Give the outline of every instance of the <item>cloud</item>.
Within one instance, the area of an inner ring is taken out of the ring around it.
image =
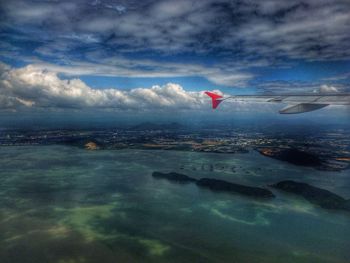
[[[316,93],[327,93],[342,92],[346,93],[350,91],[348,85],[342,84],[332,84],[332,82],[322,80],[322,81],[307,82],[297,81],[276,81],[264,82],[257,85],[258,90],[262,93],[271,94],[295,94]]]
[[[150,88],[139,88],[128,91],[124,91],[117,89],[93,89],[79,79],[61,79],[53,72],[38,69],[30,65],[22,68],[14,69],[0,63],[1,76],[0,83],[0,108],[32,107],[45,108],[67,108],[80,109],[89,108],[146,111],[147,110],[169,110],[173,109],[178,110],[188,110],[201,109],[204,105],[208,105],[205,101],[205,95],[201,92],[189,92],[184,90],[180,85],[169,83],[163,86],[153,86]]]
[[[321,85],[321,87],[315,92],[324,93],[336,93],[340,91],[336,88],[337,87],[326,85],[328,84],[323,84],[325,85]]]
[[[69,109],[84,110],[88,109],[121,111],[134,112],[184,112],[189,111],[198,112],[211,110],[211,104],[210,100],[204,93],[204,91],[187,91],[181,86],[172,82],[162,86],[157,85],[147,88],[137,88],[129,90],[125,90],[116,88],[102,89],[91,88],[79,78],[63,79],[58,76],[57,72],[46,69],[39,68],[35,65],[30,65],[20,68],[12,68],[3,63],[0,63],[0,109],[9,109],[13,110],[28,109]],[[228,100],[219,107],[221,112],[235,112],[250,111],[254,112],[275,111],[270,104],[257,104],[253,102],[241,102],[232,100]],[[325,84],[317,87],[317,92],[333,92],[338,91],[337,87]],[[214,90],[219,94],[226,96],[219,90]],[[267,92],[274,87],[268,86],[266,88]]]
[[[338,74],[334,76],[325,78],[322,80],[327,81],[345,81],[349,82],[350,80],[350,72],[345,72],[347,73]]]
[[[272,89],[288,92],[288,85],[274,86],[270,83],[258,83],[260,75],[264,74],[264,69],[275,67],[280,68],[289,64],[291,73],[293,73],[293,65],[307,61],[350,60],[350,2],[345,0],[336,0],[331,2],[324,0],[293,0],[289,1],[271,0],[260,1],[256,0],[239,1],[223,0],[203,0],[199,1],[181,0],[175,2],[170,0],[118,1],[100,0],[52,1],[14,0],[0,2],[0,60],[22,64],[30,64],[39,70],[45,70],[71,78],[83,75],[154,78],[189,77],[202,77],[217,85],[232,87],[253,87]],[[292,91],[315,90],[324,83],[302,83],[294,82]],[[348,75],[341,72],[333,78],[323,80],[330,85],[337,81],[348,81]]]
[[[251,19],[240,28],[237,32],[233,34],[230,40],[239,39],[243,41],[247,51],[261,55],[286,56],[290,58],[313,60],[321,60],[344,59],[349,58],[349,52],[342,49],[348,48],[348,44],[344,43],[349,41],[349,25],[350,19],[348,15],[350,5],[344,1],[337,1],[330,3],[323,1],[310,1],[306,2],[298,1],[292,1],[288,4],[283,2],[284,6],[274,1],[261,1],[257,9],[259,15]]]
[[[241,60],[244,56],[255,60],[263,57],[271,61],[285,58],[315,60],[338,60],[350,58],[350,15],[350,2],[346,0],[335,0],[330,2],[325,0],[293,0],[289,1],[271,0],[262,1],[258,0],[241,1],[221,0],[203,0],[199,1],[181,0],[175,2],[170,0],[119,1],[118,4],[105,0],[88,2],[80,0],[74,1],[32,1],[15,0],[11,1],[3,1],[0,6],[3,15],[0,20],[1,28],[12,32],[14,38],[19,35],[24,38],[37,41],[41,49],[49,48],[52,42],[70,42],[63,36],[74,35],[81,39],[78,45],[85,46],[78,51],[83,52],[95,47],[87,38],[84,43],[84,35],[98,40],[99,47],[108,50],[111,54],[152,51],[161,54],[180,54],[184,53],[213,54],[224,57],[228,54],[230,58]],[[74,45],[68,45],[73,53],[78,47]]]
[[[167,62],[158,62],[150,60],[140,59],[128,59],[117,56],[102,57],[100,54],[90,56],[89,62],[79,61],[71,61],[66,65],[58,65],[37,60],[31,60],[32,64],[31,67],[41,70],[47,70],[69,76],[93,75],[98,76],[128,77],[151,78],[180,77],[184,77],[197,76],[205,78],[215,84],[232,87],[244,87],[247,85],[248,81],[252,79],[254,75],[245,71],[233,67],[228,69],[221,65],[203,66],[199,64]]]

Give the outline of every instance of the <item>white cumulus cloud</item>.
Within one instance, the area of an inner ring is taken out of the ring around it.
[[[179,84],[169,83],[163,86],[153,86],[149,88],[137,88],[126,91],[114,88],[108,89],[93,89],[79,79],[62,79],[54,72],[36,68],[30,65],[17,69],[11,68],[4,64],[0,64],[0,108],[14,108],[20,106],[30,107],[51,108],[111,108],[123,110],[186,109],[199,109],[206,105],[205,96],[202,92],[193,92],[185,91]]]
[[[330,85],[324,84],[323,86],[322,84],[318,91],[320,93],[335,93],[340,91],[335,87]]]

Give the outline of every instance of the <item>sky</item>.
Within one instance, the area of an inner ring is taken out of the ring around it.
[[[350,2],[346,0],[261,0],[142,0],[79,0],[73,1],[59,0],[0,0],[0,116],[6,116],[44,112],[111,112],[122,115],[129,114],[158,114],[171,116],[188,112],[206,112],[210,110],[210,104],[203,92],[209,90],[230,94],[293,93],[326,92],[350,92]],[[263,105],[238,104],[222,107],[225,113],[255,111],[275,112],[275,108]],[[327,107],[322,112],[333,111]]]

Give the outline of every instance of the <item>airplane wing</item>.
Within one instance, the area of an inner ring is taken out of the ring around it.
[[[281,114],[295,114],[313,111],[323,108],[329,105],[350,105],[350,93],[344,93],[322,94],[299,94],[267,95],[241,95],[225,97],[219,95],[215,93],[209,92],[204,92],[212,99],[212,105],[213,109],[216,109],[222,101],[229,99],[237,101],[255,102],[270,103],[284,103],[289,105],[278,112]]]

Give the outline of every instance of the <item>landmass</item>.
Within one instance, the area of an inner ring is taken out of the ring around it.
[[[295,165],[311,167],[320,170],[336,171],[340,171],[349,167],[348,160],[350,158],[338,158],[330,159],[311,151],[308,149],[299,150],[301,149],[293,148],[270,147],[268,148],[257,148],[257,151],[264,156],[287,162]]]
[[[297,182],[290,180],[285,180],[287,181],[282,181],[271,186],[277,189],[291,193],[301,196],[305,199],[314,204],[318,205],[323,208],[328,209],[346,210],[350,211],[350,202],[342,197],[327,190],[315,187],[305,183]]]
[[[99,149],[113,150],[130,149],[155,150],[165,150],[188,151],[225,154],[247,153],[254,150],[267,157],[297,165],[311,167],[318,170],[335,171],[341,171],[350,167],[350,135],[347,130],[343,129],[316,130],[309,134],[298,133],[298,135],[289,134],[287,130],[276,133],[269,133],[269,128],[261,132],[262,126],[257,130],[253,128],[239,128],[230,126],[216,127],[190,127],[175,123],[156,124],[152,123],[142,123],[135,126],[116,128],[105,128],[98,130],[0,130],[0,146],[15,146],[61,144],[89,149],[96,147],[86,147],[87,143],[92,142],[96,143]]]
[[[166,179],[170,181],[173,181],[183,183],[196,182],[197,180],[186,175],[178,173],[172,172],[169,173],[153,172],[152,175],[154,178],[161,179]]]
[[[263,149],[258,149],[258,150],[262,155],[273,158],[291,163],[296,165],[307,166],[318,166],[322,165],[322,162],[320,158],[316,155],[303,151],[293,148],[261,148]]]
[[[236,193],[247,196],[259,198],[273,198],[274,196],[270,190],[262,188],[256,187],[247,186],[233,183],[222,180],[207,178],[203,178],[198,180],[194,178],[190,177],[186,175],[173,172],[168,173],[154,172],[151,175],[155,178],[160,179],[160,178],[175,182],[186,183],[194,182],[198,186],[203,188],[207,188],[213,191],[219,192],[223,192]]]
[[[185,128],[184,126],[176,122],[167,123],[163,124],[159,124],[150,122],[146,122],[130,127],[130,130],[137,131],[143,131],[150,130],[148,131],[165,130],[177,130]]]
[[[196,184],[201,187],[207,188],[213,191],[224,192],[236,193],[248,196],[259,198],[271,198],[275,197],[273,193],[270,190],[262,188],[256,187],[247,186],[233,183],[222,180],[216,179],[206,178],[202,178],[197,181]]]
[[[157,179],[165,179],[173,182],[184,183],[194,183],[199,187],[208,189],[217,192],[224,192],[238,194],[250,197],[259,198],[274,198],[275,196],[269,189],[249,186],[212,178],[206,178],[196,179],[186,175],[174,172],[167,173],[157,172],[153,172],[152,176]],[[350,211],[350,201],[338,195],[327,190],[316,187],[305,183],[292,181],[293,180],[285,180],[272,185],[271,187],[303,197],[305,199],[311,203],[326,209],[341,210],[345,210]]]
[[[85,148],[88,150],[98,150],[99,148],[99,146],[94,142],[89,142],[85,144]]]

